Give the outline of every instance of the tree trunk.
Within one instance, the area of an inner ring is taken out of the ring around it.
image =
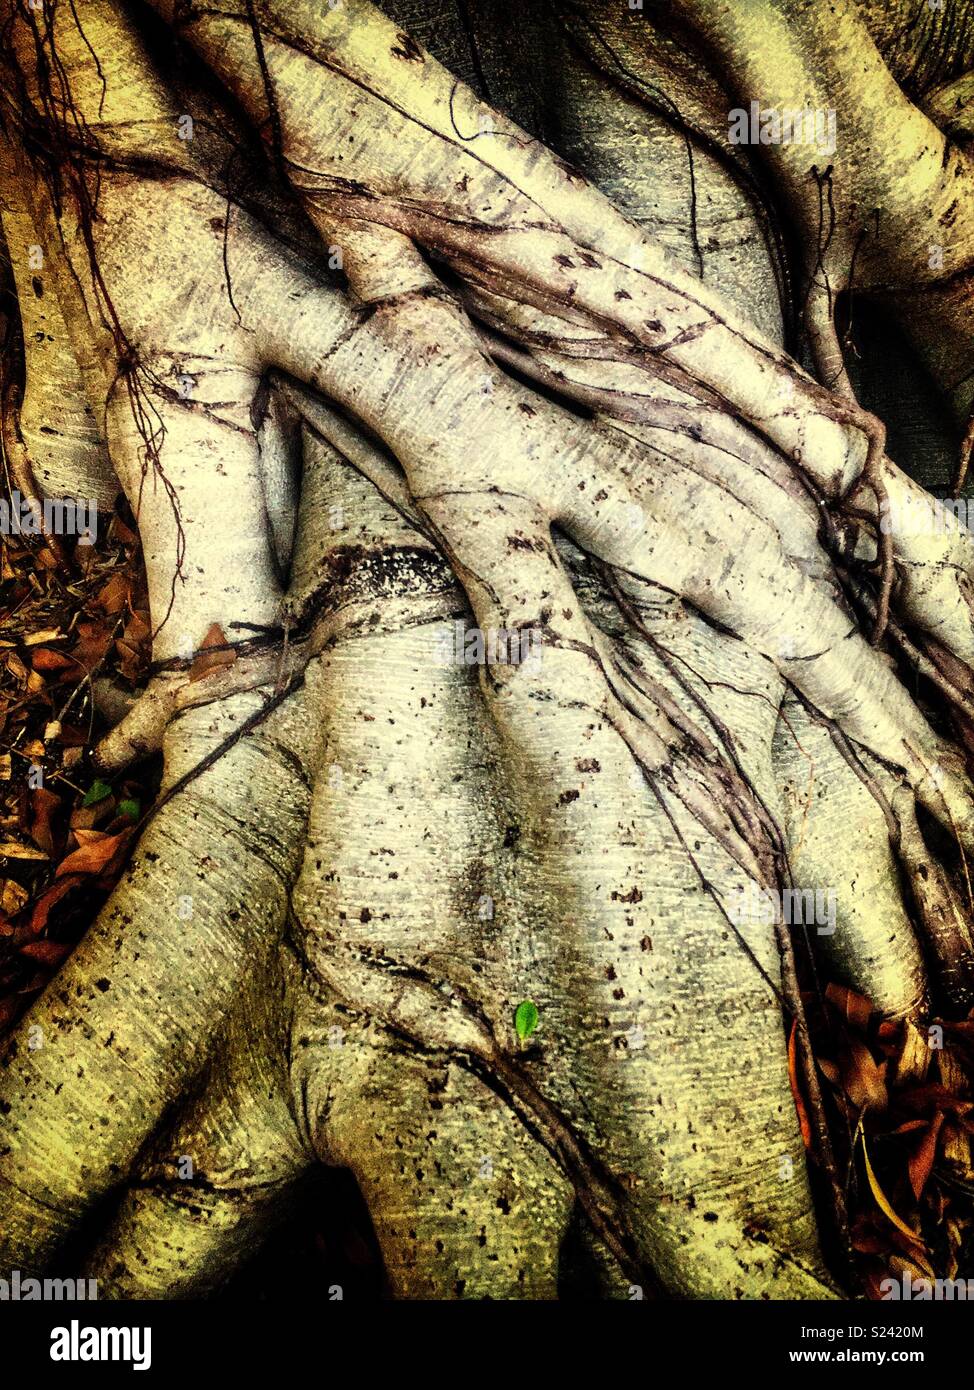
[[[974,177],[963,127],[974,10],[956,4],[949,35],[928,15],[911,41],[884,6],[812,0],[680,0],[664,17],[595,0],[527,5],[516,30],[498,1],[245,0],[241,3],[4,0],[2,219],[23,330],[3,436],[44,494],[125,495],[140,527],[153,625],[153,670],[141,697],[92,752],[104,776],[161,754],[163,787],[118,887],[50,986],[10,1033],[0,1075],[0,1264],[46,1268],[101,1198],[86,1268],[113,1297],[179,1297],[218,1290],[301,1196],[313,1166],[349,1168],[368,1206],[390,1287],[398,1297],[551,1298],[583,1266],[607,1297],[814,1298],[855,1295],[841,1128],[811,1047],[808,1013],[829,981],[861,993],[890,1021],[965,1018],[974,1001],[970,886],[974,537],[925,486],[971,442]],[[756,92],[763,108],[834,113],[835,145],[728,138]],[[236,660],[200,681],[193,662],[216,624]],[[902,390],[879,381],[886,337],[899,345]],[[829,920],[794,908],[831,902]]]

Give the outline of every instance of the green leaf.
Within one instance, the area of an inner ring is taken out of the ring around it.
[[[539,1022],[539,1010],[532,1000],[524,1000],[517,1007],[514,1018],[515,1026],[518,1036],[523,1041],[527,1040],[537,1027]]]
[[[88,807],[101,801],[111,794],[112,789],[110,785],[99,779],[94,781],[89,789],[84,796],[81,805],[84,807]]]
[[[140,815],[140,802],[135,799],[125,799],[120,802],[117,809],[119,815],[124,816],[134,821],[138,820]]]

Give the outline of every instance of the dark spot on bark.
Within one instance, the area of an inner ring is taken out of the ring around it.
[[[617,976],[614,966],[610,965],[606,967],[605,973],[608,980],[615,980]]]
[[[613,998],[617,1000],[621,1000],[625,997],[624,994],[624,990],[620,987],[613,991]]]
[[[504,844],[504,848],[511,848],[515,846],[520,838],[521,832],[520,827],[516,825],[510,825],[505,828]]]
[[[537,412],[530,405],[525,402],[519,402],[518,407],[519,410],[529,416],[535,416]]]
[[[396,37],[399,47],[393,46],[391,50],[392,55],[407,61],[412,61],[424,64],[424,56],[422,50],[412,37],[403,31],[397,31]]]
[[[558,254],[553,257],[554,262],[566,268],[573,268],[573,263],[567,255],[562,254]]]
[[[371,913],[369,909],[363,908],[360,914],[360,921],[365,924],[371,920]]]
[[[42,298],[44,293],[42,279],[38,276],[33,276],[31,281],[34,294],[38,299]]]
[[[593,499],[596,502],[602,502],[608,499],[608,493],[604,489],[600,489]]]
[[[714,1222],[718,1221],[718,1214],[714,1212],[705,1212],[703,1219],[708,1222]]]
[[[661,322],[657,320],[648,320],[644,323],[646,328],[653,332],[662,332],[663,326]]]
[[[502,1196],[497,1198],[496,1203],[496,1207],[505,1215],[510,1214],[510,1203],[508,1199]]]
[[[580,759],[576,760],[576,768],[581,772],[599,772],[601,769],[600,764],[596,758],[589,758],[587,759]]]
[[[644,936],[640,942],[640,946],[643,951],[651,951],[653,948],[651,938],[648,936]]]
[[[643,897],[641,891],[635,887],[627,894],[623,894],[613,891],[611,896],[613,901],[617,901],[629,903],[636,903],[642,901]]]
[[[562,792],[559,796],[559,804],[565,805],[570,803],[579,798],[580,793],[576,790],[573,789]]]
[[[99,991],[104,992],[108,991],[110,987],[110,981],[106,978],[101,978],[95,982],[95,986]]]
[[[589,253],[582,253],[580,257],[583,264],[588,267],[600,269],[601,267],[600,263]]]
[[[617,290],[614,295],[615,300],[619,301],[632,299],[632,297],[628,292],[624,290]]]

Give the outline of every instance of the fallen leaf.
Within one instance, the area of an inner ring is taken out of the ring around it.
[[[905,1020],[901,1040],[894,1065],[892,1085],[898,1087],[919,1083],[925,1080],[930,1065],[931,1051],[927,1038],[910,1020]]]
[[[932,1114],[937,1108],[957,1114],[964,1114],[974,1108],[974,1103],[956,1095],[945,1087],[934,1083],[929,1083],[923,1086],[906,1089],[896,1095],[897,1105],[910,1112]]]
[[[210,627],[190,668],[188,680],[194,682],[206,677],[214,671],[221,670],[233,665],[237,659],[236,651],[219,649],[227,647],[227,640],[219,624],[214,623]]]
[[[850,1025],[862,1031],[866,1030],[875,1011],[870,1001],[863,996],[839,984],[830,983],[825,990],[825,998]]]
[[[95,606],[110,615],[116,614],[126,607],[129,599],[130,587],[130,580],[124,572],[117,571],[98,592],[94,602]]]
[[[29,925],[27,929],[31,935],[38,935],[45,929],[52,908],[72,890],[85,881],[85,876],[80,874],[69,874],[58,879],[45,890],[35,903],[33,909]]]
[[[911,1151],[908,1164],[910,1180],[915,1197],[919,1200],[932,1170],[936,1154],[938,1137],[944,1120],[943,1112],[939,1111],[935,1114],[933,1121]]]
[[[35,847],[26,845],[11,841],[0,842],[0,858],[7,858],[29,860],[45,860],[49,858],[47,853]]]
[[[45,940],[30,942],[20,948],[20,954],[47,966],[58,966],[70,952],[72,946]]]
[[[89,807],[97,803],[110,795],[112,790],[109,784],[100,779],[96,779],[85,793],[81,803],[82,807]]]
[[[52,821],[54,814],[60,809],[62,804],[59,797],[45,788],[41,787],[30,790],[30,818],[28,831],[33,841],[50,855],[54,848]]]
[[[881,1111],[887,1107],[888,1099],[885,1077],[887,1062],[876,1063],[869,1048],[855,1037],[849,1039],[849,1051],[842,1068],[842,1084],[846,1094],[857,1110]]]
[[[29,898],[28,891],[13,879],[5,879],[0,887],[0,910],[9,916],[16,916]]]
[[[82,674],[77,660],[61,652],[41,647],[34,651],[31,658],[34,671],[43,674],[49,678],[70,677],[72,673]]]
[[[77,623],[77,639],[71,653],[86,671],[91,672],[104,658],[112,644],[113,638],[111,630],[103,620],[87,620]]]
[[[110,533],[112,538],[125,544],[136,545],[139,539],[136,533],[133,531],[117,515],[112,518],[110,526]]]
[[[923,1248],[923,1243],[914,1231],[901,1220],[887,1199],[874,1173],[867,1150],[864,1131],[860,1120],[857,1133],[861,1146],[867,1180],[876,1203],[887,1218],[911,1243]]]
[[[78,830],[74,833],[80,842],[78,848],[66,856],[59,865],[55,873],[55,878],[60,878],[67,874],[99,874],[104,871],[116,853],[126,845],[131,836],[132,830],[124,830],[115,835],[104,835],[99,832]]]

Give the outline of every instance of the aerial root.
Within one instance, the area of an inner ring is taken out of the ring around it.
[[[972,406],[963,438],[961,442],[956,469],[950,487],[950,494],[953,499],[958,498],[966,480],[972,455],[974,451],[974,406]]]
[[[971,930],[970,919],[948,874],[925,844],[917,817],[914,796],[908,788],[900,788],[891,799],[896,823],[895,849],[908,879],[917,913],[924,929],[924,937],[938,963],[940,984],[949,1002],[961,1010],[969,1009],[974,998],[974,937]]]
[[[804,318],[809,348],[820,383],[839,398],[855,406],[857,403],[845,364],[844,356],[835,325],[835,302],[832,289],[828,282],[822,285],[813,280],[809,288]]]
[[[225,1282],[287,1211],[300,1180],[313,1158],[290,1107],[285,1044],[285,995],[273,961],[246,981],[239,1003],[212,1047],[212,1058],[200,1087],[184,1102],[175,1119],[156,1136],[131,1179],[119,1209],[90,1258],[86,1273],[98,1280],[101,1295],[116,1298],[171,1298],[204,1296]]]

